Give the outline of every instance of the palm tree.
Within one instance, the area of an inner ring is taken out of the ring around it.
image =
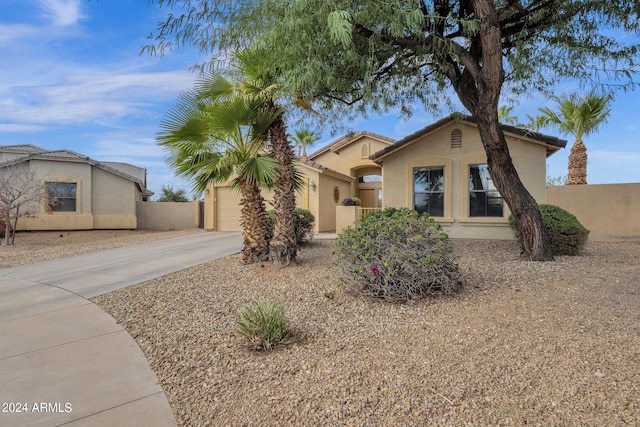
[[[192,180],[195,194],[199,196],[212,183],[227,183],[230,179],[230,185],[241,192],[241,225],[243,232],[242,260],[246,263],[254,262],[268,259],[269,247],[267,240],[267,221],[264,201],[259,188],[273,185],[277,170],[277,163],[264,152],[267,130],[275,118],[269,111],[261,108],[261,104],[242,97],[234,96],[228,89],[234,85],[220,75],[213,74],[200,80],[196,90],[181,94],[179,103],[163,122],[157,140],[168,152],[167,161],[179,176],[184,176]]]
[[[302,156],[306,158],[307,154],[306,149],[321,138],[315,132],[308,129],[302,129],[296,131],[294,136],[290,137],[302,150]]]
[[[274,194],[273,203],[275,214],[274,234],[270,244],[270,258],[278,266],[286,265],[297,256],[297,244],[295,232],[296,215],[295,210],[296,204],[295,193],[298,175],[294,163],[294,151],[288,139],[286,126],[283,116],[284,110],[278,103],[278,98],[284,94],[284,88],[279,79],[277,72],[277,62],[269,51],[258,46],[249,49],[245,49],[235,52],[233,56],[235,69],[240,77],[238,91],[253,100],[261,102],[261,108],[275,118],[268,129],[269,141],[269,152],[278,164],[278,171],[274,185]],[[305,97],[296,97],[297,105],[304,106]]]
[[[498,110],[498,118],[501,123],[511,124],[509,125],[517,126],[518,122],[517,116],[512,116],[511,114],[514,107],[510,106],[501,105]]]
[[[568,165],[567,185],[587,184],[587,150],[582,138],[596,131],[600,125],[606,122],[610,112],[608,105],[611,99],[610,95],[599,96],[595,92],[591,92],[582,98],[575,94],[554,98],[560,111],[556,112],[547,107],[538,109],[548,118],[550,124],[558,128],[561,132],[575,135],[575,141],[571,149]]]

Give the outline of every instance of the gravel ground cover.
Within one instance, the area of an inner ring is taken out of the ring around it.
[[[180,426],[524,426],[640,426],[640,242],[589,243],[584,257],[560,257],[553,264],[522,261],[515,241],[455,241],[467,287],[455,296],[432,298],[405,304],[382,303],[347,293],[338,283],[332,255],[333,241],[315,241],[300,252],[299,262],[277,272],[268,265],[243,266],[238,255],[224,258],[92,299],[128,330],[141,347],[160,380]],[[243,307],[261,299],[284,303],[295,334],[271,352],[253,352],[235,329],[235,321]]]

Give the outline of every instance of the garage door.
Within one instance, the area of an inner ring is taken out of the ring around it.
[[[216,205],[217,209],[216,215],[217,219],[217,225],[216,229],[219,231],[241,231],[240,220],[241,207],[240,204],[241,196],[239,192],[233,189],[226,187],[217,187],[217,201]]]

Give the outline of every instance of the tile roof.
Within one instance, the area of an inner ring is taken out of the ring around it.
[[[325,171],[333,173],[352,180],[354,178],[350,176],[336,170],[327,167],[308,158],[302,157],[297,157],[296,155],[296,159],[299,163],[320,171],[323,172]]]
[[[138,183],[143,191],[146,190],[146,169],[135,166],[127,163],[117,162],[100,162],[82,154],[69,150],[46,150],[33,145],[15,145],[11,146],[0,146],[0,152],[4,151],[18,153],[25,153],[23,156],[0,163],[0,167],[24,162],[33,159],[59,161],[74,161],[85,162],[120,176],[131,181]]]
[[[21,145],[16,145],[0,146],[0,151],[7,151],[17,153],[36,153],[48,151],[40,147],[30,144],[19,144]]]
[[[325,146],[313,153],[306,157],[310,159],[316,157],[321,154],[327,151],[335,152],[362,137],[367,136],[372,137],[389,143],[393,143],[396,141],[391,138],[378,134],[372,132],[362,131],[357,131],[346,134],[329,144]]]
[[[471,123],[475,125],[476,121],[472,116],[457,114],[452,114],[420,130],[411,134],[376,152],[370,156],[370,160],[375,160],[388,154],[415,140],[420,137],[429,133],[454,121]],[[558,150],[566,146],[567,141],[554,136],[547,135],[540,133],[509,125],[501,124],[503,131],[511,133],[541,142],[551,148],[547,148],[547,156]]]

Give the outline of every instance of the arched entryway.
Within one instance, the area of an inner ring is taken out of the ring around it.
[[[382,171],[381,167],[373,166],[368,166],[357,169],[352,169],[352,176],[356,176],[356,195],[361,201],[361,207],[370,208],[382,208]]]

